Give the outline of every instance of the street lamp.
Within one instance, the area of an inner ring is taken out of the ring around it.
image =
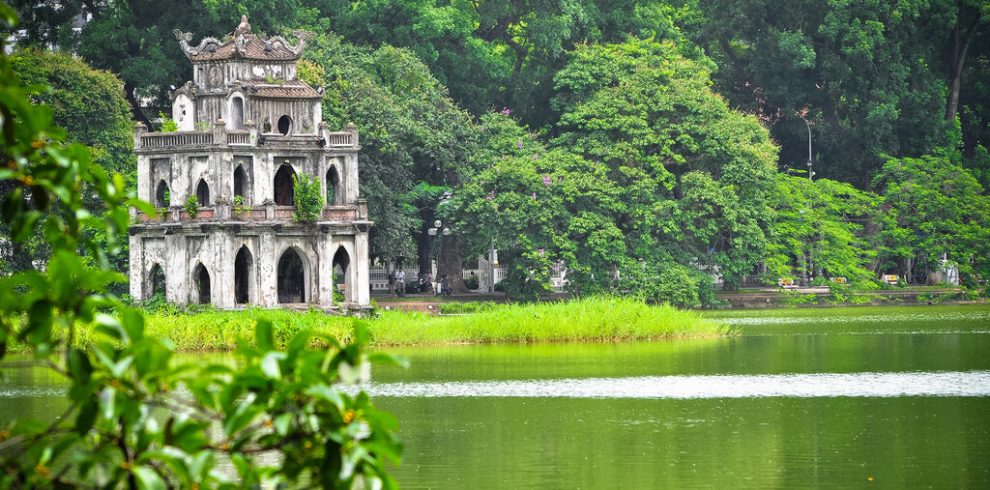
[[[804,116],[800,116],[805,123],[807,128],[808,134],[808,158],[807,163],[809,180],[813,180],[814,173],[812,168],[813,164],[812,157],[812,140],[810,124],[808,120]]]

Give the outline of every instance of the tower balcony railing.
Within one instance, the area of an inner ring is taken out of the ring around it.
[[[136,151],[160,152],[182,149],[201,149],[233,147],[237,148],[252,147],[310,147],[314,145],[324,148],[347,149],[357,149],[359,142],[358,134],[355,126],[350,123],[344,131],[329,131],[322,122],[315,134],[303,135],[285,135],[277,133],[261,133],[252,122],[245,123],[245,129],[227,129],[223,120],[218,120],[207,130],[164,132],[148,132],[147,127],[140,123],[135,126],[134,145]]]
[[[295,207],[270,204],[258,206],[239,206],[226,203],[219,203],[214,205],[199,207],[194,216],[189,214],[183,207],[175,206],[160,209],[156,217],[139,212],[135,216],[136,221],[142,224],[196,222],[281,222],[292,221],[295,211]],[[367,205],[364,199],[360,199],[356,204],[348,205],[337,205],[325,207],[322,211],[320,221],[347,223],[367,219]]]

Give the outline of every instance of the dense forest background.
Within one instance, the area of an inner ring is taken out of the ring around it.
[[[300,71],[309,83],[327,88],[323,115],[333,127],[355,121],[362,135],[361,183],[373,217],[372,255],[387,262],[418,260],[425,267],[435,246],[424,231],[439,217],[455,231],[443,246],[442,274],[494,246],[510,270],[507,291],[516,297],[534,297],[546,291],[550,270],[563,262],[576,291],[634,291],[687,306],[710,302],[713,273],[729,287],[790,277],[812,281],[844,276],[856,287],[874,287],[878,273],[894,273],[914,283],[943,281],[946,266],[957,266],[966,285],[985,288],[990,272],[990,197],[990,2],[978,0],[830,1],[707,0],[649,1],[218,0],[102,1],[73,0],[56,2],[13,1],[22,18],[15,67],[26,82],[52,86],[37,96],[54,107],[56,119],[73,139],[96,149],[98,162],[133,179],[128,118],[154,126],[169,104],[168,91],[190,78],[191,68],[170,31],[192,31],[197,39],[230,32],[244,13],[258,32],[291,36],[300,29],[314,33]],[[30,268],[45,251],[29,244],[4,248],[0,268]],[[117,250],[119,266],[126,267],[126,252]]]

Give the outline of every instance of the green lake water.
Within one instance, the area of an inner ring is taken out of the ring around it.
[[[404,462],[393,470],[403,488],[832,488],[990,488],[990,306],[956,306],[724,312],[711,313],[736,327],[740,334],[729,338],[646,343],[461,346],[393,350],[412,361],[409,369],[376,367],[369,390],[380,405],[398,415],[405,452]],[[42,370],[12,367],[0,385],[0,420],[31,415],[56,414],[64,405],[57,397],[59,381]]]

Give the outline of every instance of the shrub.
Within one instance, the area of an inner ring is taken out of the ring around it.
[[[294,221],[301,223],[313,223],[320,218],[325,203],[324,198],[320,190],[319,181],[311,176],[307,175],[298,175],[293,177],[294,187],[295,211],[293,217]]]
[[[190,218],[195,218],[198,212],[199,205],[197,196],[191,194],[186,200],[184,204],[184,211],[188,214]]]

